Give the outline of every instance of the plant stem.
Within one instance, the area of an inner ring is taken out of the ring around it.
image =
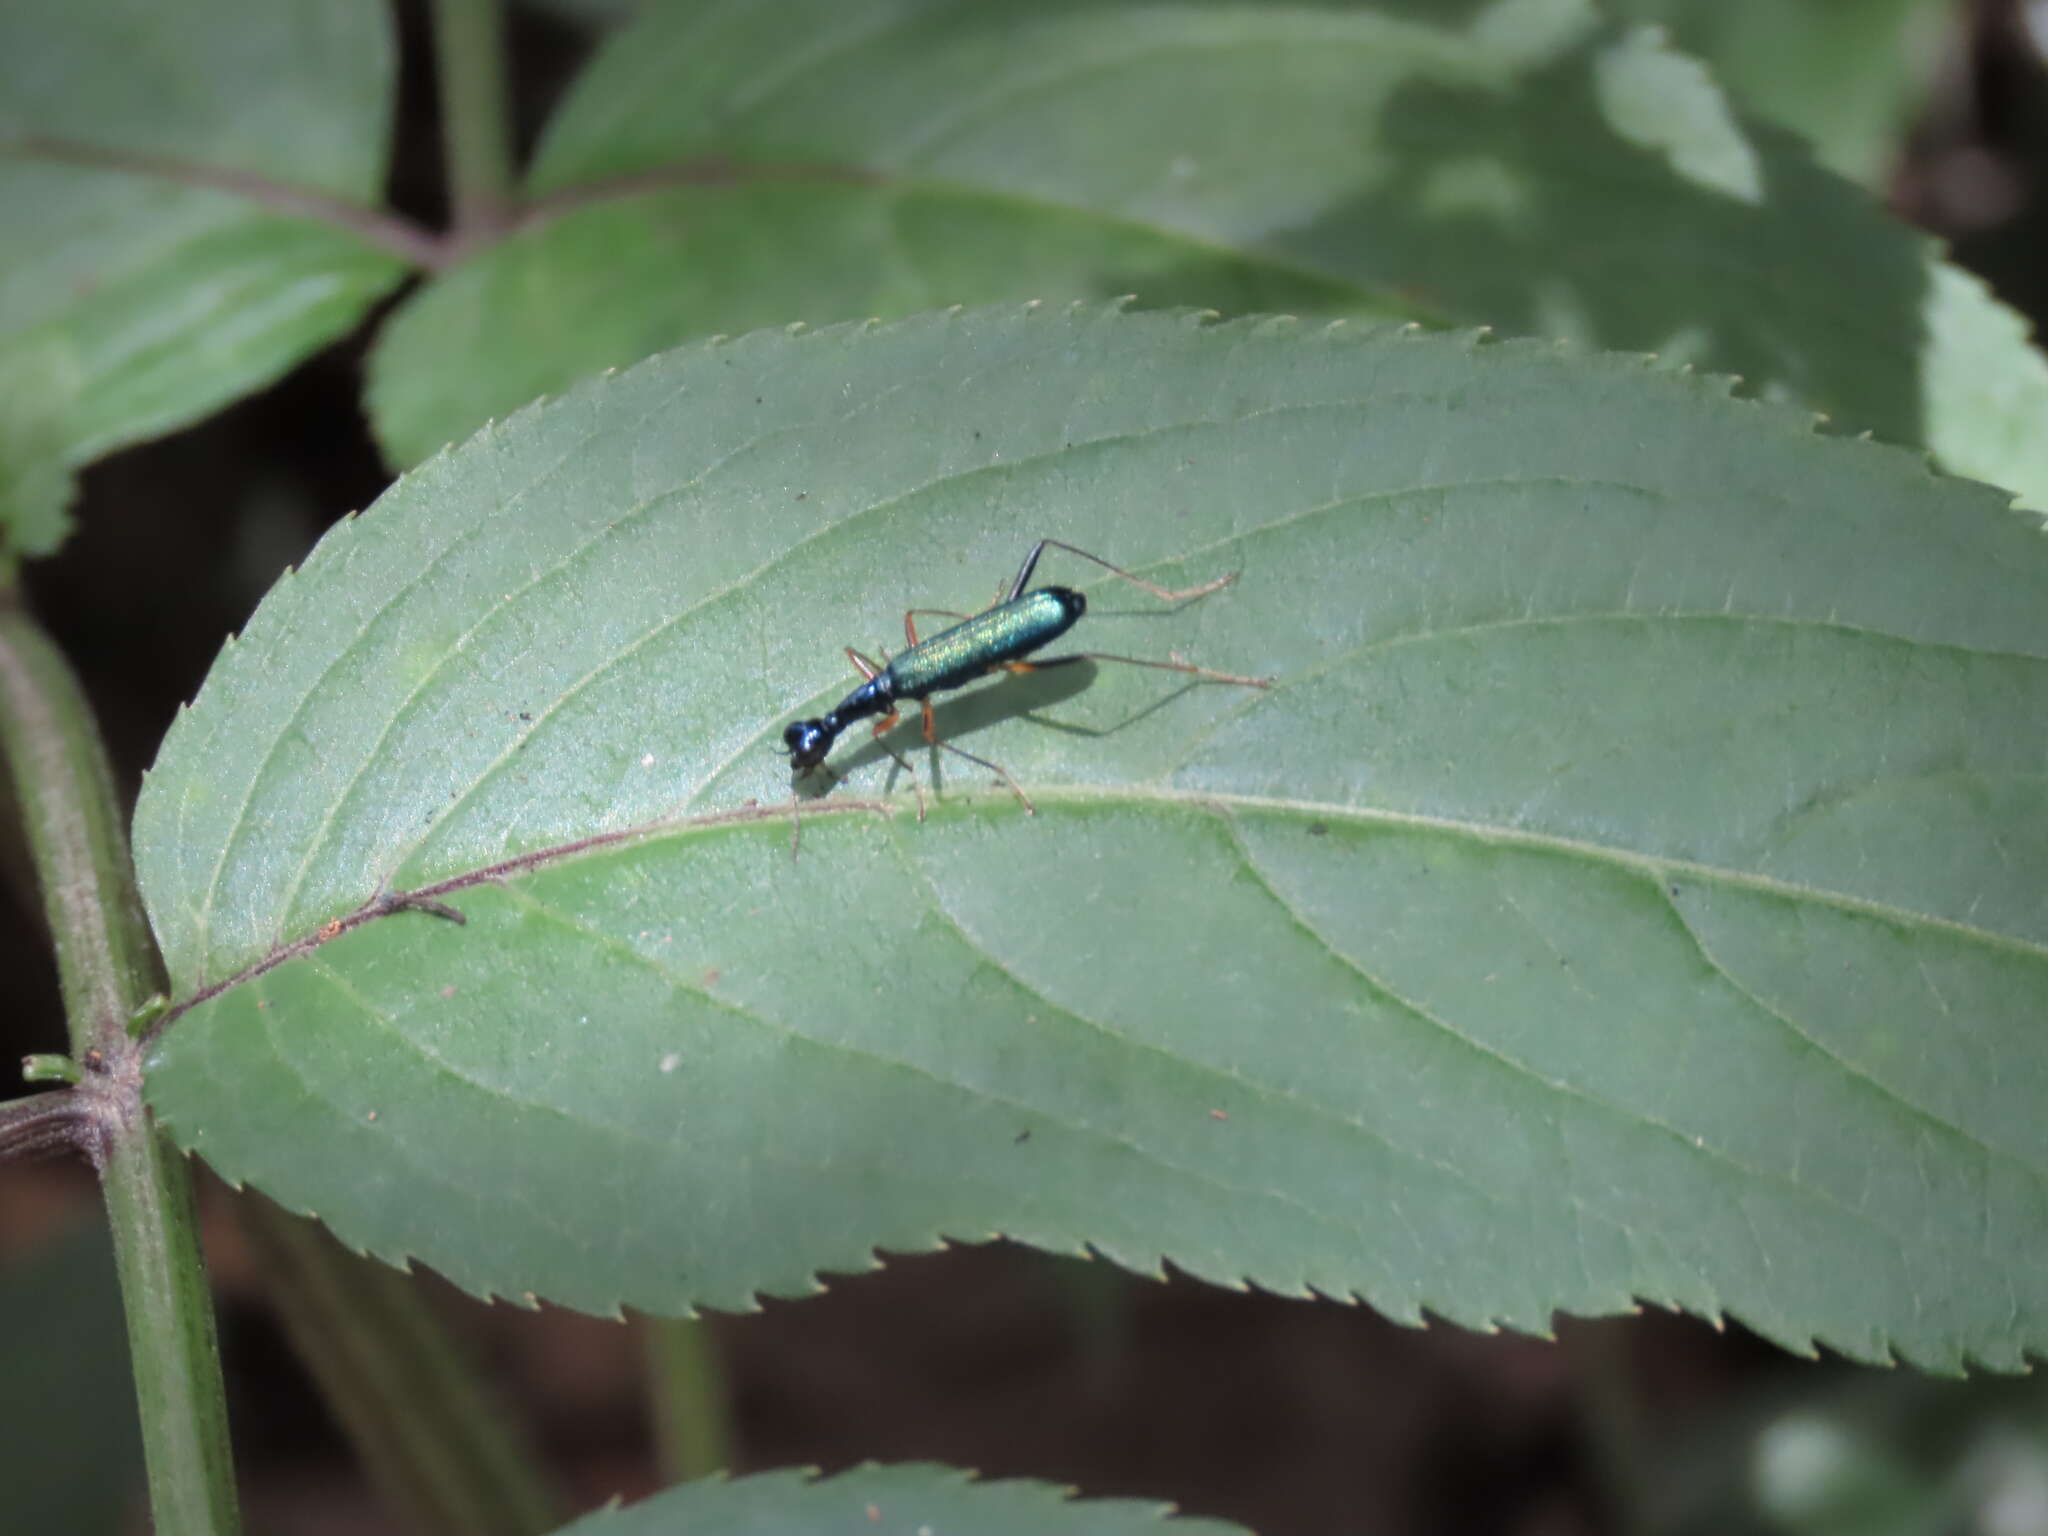
[[[723,1470],[730,1464],[730,1436],[724,1374],[707,1318],[648,1319],[644,1331],[645,1358],[654,1420],[654,1437],[658,1464],[666,1482],[692,1480]]]
[[[0,587],[0,747],[6,754],[56,950],[73,1055],[81,1060],[94,1048],[108,1054],[124,1043],[127,1017],[156,988],[156,956],[135,891],[109,769],[85,701],[60,654],[27,614],[13,588]]]
[[[41,1093],[0,1104],[0,1160],[23,1160],[74,1153],[91,1131],[92,1115],[78,1094],[68,1091]]]
[[[134,1112],[130,1121],[111,1137],[102,1175],[128,1326],[149,1481],[153,1527],[158,1536],[230,1536],[240,1530],[220,1362],[189,1167],[140,1107],[140,1070],[133,1075]]]
[[[243,1229],[260,1259],[266,1288],[292,1340],[381,1492],[410,1529],[472,1536],[525,1536],[553,1529],[562,1519],[557,1503],[535,1470],[535,1460],[506,1432],[507,1416],[497,1409],[411,1276],[347,1250],[321,1227],[250,1191],[239,1203]]]
[[[500,0],[433,0],[432,11],[439,77],[444,146],[450,189],[453,236],[459,246],[502,230],[510,217],[513,189],[503,10]]]
[[[155,1129],[141,1102],[140,1053],[125,1031],[128,1018],[157,989],[158,964],[137,896],[109,768],[87,705],[63,658],[27,614],[14,587],[0,584],[0,739],[24,820],[56,949],[73,1056],[87,1068],[80,1086],[63,1092],[80,1110],[87,1148],[100,1172],[115,1240],[148,1469],[154,1529],[161,1536],[228,1536],[239,1529],[219,1360],[188,1168]]]

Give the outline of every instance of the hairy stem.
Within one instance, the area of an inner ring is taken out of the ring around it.
[[[111,777],[90,713],[62,657],[34,623],[11,588],[0,587],[0,748],[4,748],[57,956],[73,1054],[81,1059],[95,1049],[110,1057],[125,1044],[127,1017],[156,989],[156,956],[134,887]]]
[[[93,1125],[92,1112],[80,1094],[66,1090],[39,1094],[0,1105],[0,1161],[28,1160],[76,1152],[89,1141]]]
[[[153,1126],[142,1104],[140,1053],[127,1034],[127,1019],[158,989],[158,963],[137,896],[106,757],[85,701],[63,658],[26,612],[14,587],[0,585],[0,739],[24,821],[56,950],[73,1054],[86,1070],[78,1087],[54,1094],[76,1118],[74,1143],[87,1152],[100,1172],[115,1241],[148,1469],[154,1527],[159,1536],[223,1536],[239,1529],[219,1360],[188,1168]],[[33,1100],[25,1115],[57,1115],[58,1107]]]

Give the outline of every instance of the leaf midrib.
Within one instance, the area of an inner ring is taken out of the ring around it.
[[[1517,848],[1566,856],[1660,881],[1677,876],[1912,929],[1917,927],[2027,960],[2048,963],[2048,944],[1866,897],[1676,855],[1643,852],[1542,831],[1417,812],[1231,791],[1176,789],[1153,783],[1125,783],[1109,786],[1069,783],[1034,787],[1034,802],[1042,808],[1155,806],[1226,813],[1241,811],[1358,826],[1439,833],[1484,846]],[[403,904],[408,896],[446,897],[480,884],[508,884],[524,873],[584,858],[609,855],[623,845],[714,834],[743,822],[781,822],[785,811],[780,806],[705,813],[643,824],[534,850],[440,878],[414,891],[385,893],[389,908],[365,914],[367,920],[420,915]],[[255,980],[283,958],[312,953],[329,941],[313,929],[248,959],[227,981],[195,990],[166,1013],[171,1023],[195,1005]],[[862,800],[817,806],[801,813],[808,818],[869,814],[899,820],[910,812],[900,795],[889,802]],[[962,791],[942,799],[932,815],[977,814],[1015,804],[1009,793]]]

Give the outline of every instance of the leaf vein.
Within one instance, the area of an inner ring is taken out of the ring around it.
[[[923,1065],[864,1047],[813,1035],[753,1010],[716,998],[644,953],[529,891],[507,887],[509,894],[551,920],[665,981],[675,992],[706,1000],[735,1018],[824,1051],[901,1072],[941,1090],[950,1090],[987,1104],[1039,1117],[1082,1137],[1091,1138],[1130,1153],[1167,1172],[1223,1193],[1271,1200],[1294,1209],[1316,1225],[1356,1236],[1356,1231],[1280,1191],[1255,1189],[1233,1184],[1210,1171],[1177,1163],[1122,1135],[1072,1119],[1053,1110],[993,1092],[986,1087],[944,1076]]]
[[[1404,996],[1326,934],[1280,892],[1269,872],[1232,826],[1231,834],[1249,871],[1285,911],[1339,963],[1347,967],[1380,996],[1484,1059],[1560,1098],[1606,1112],[1670,1140],[1686,1152],[1723,1165],[1753,1185],[1777,1187],[1832,1208],[1898,1246],[1900,1240],[1868,1214],[1845,1204],[1831,1191],[1806,1186],[1780,1173],[1749,1165],[1725,1149],[1688,1134],[1640,1108],[1613,1100],[1577,1084],[1545,1076],[1529,1063],[1471,1035],[1418,1002]]]

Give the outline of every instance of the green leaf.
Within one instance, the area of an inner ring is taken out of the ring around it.
[[[0,552],[31,557],[51,553],[60,545],[67,530],[65,512],[74,491],[74,479],[65,464],[64,423],[71,403],[51,381],[61,376],[52,347],[0,354],[0,536]]]
[[[0,8],[0,265],[0,407],[11,419],[22,392],[62,406],[31,471],[44,482],[67,466],[190,422],[268,381],[351,326],[404,275],[403,263],[336,222],[311,222],[301,205],[316,202],[336,220],[380,195],[394,71],[388,16],[358,0],[193,0],[170,7],[139,0],[20,0]],[[49,548],[53,501],[45,483],[27,503],[41,520],[30,553]],[[12,421],[0,422],[0,452],[22,434]]]
[[[136,813],[140,881],[181,998],[149,1061],[149,1098],[183,1144],[380,1256],[418,1255],[474,1291],[661,1312],[807,1289],[813,1272],[988,1233],[1231,1281],[1523,1328],[1654,1299],[1866,1357],[2013,1365],[2048,1338],[2042,1094],[2048,1087],[2048,537],[1994,493],[1643,361],[1441,337],[1016,308],[687,348],[523,414],[409,476],[272,592],[169,737]],[[855,732],[792,860],[779,732],[847,690],[841,644],[887,645],[909,605],[978,606],[1039,534],[1071,540],[1172,586],[1242,570],[1237,584],[1175,611],[1055,551],[1042,574],[1089,590],[1084,645],[1277,677],[1270,693],[1105,664],[1004,681],[944,701],[940,732],[1017,775],[1040,814],[951,757],[926,823],[880,749]],[[465,926],[405,906],[409,892],[454,905]]]
[[[408,464],[541,393],[695,335],[1008,298],[1104,298],[1134,291],[1144,304],[1409,316],[1650,351],[1744,377],[1758,393],[1800,400],[1848,429],[1933,448],[1951,468],[2008,485],[2048,507],[2039,422],[2048,416],[2048,369],[2015,320],[1781,130],[1743,120],[1699,64],[1638,31],[1601,24],[1579,0],[1329,7],[1087,1],[810,0],[774,7],[653,6],[604,45],[547,133],[531,178],[541,222],[427,285],[395,315],[372,357],[371,411],[388,455]]]
[[[1680,45],[1702,56],[1747,105],[1811,139],[1823,164],[1866,185],[1878,185],[1897,158],[1945,48],[1957,44],[1963,16],[1948,0],[1608,0],[1607,10],[1623,18],[1667,25]]]
[[[929,1465],[863,1466],[825,1480],[803,1471],[781,1471],[734,1480],[712,1479],[676,1486],[631,1507],[605,1509],[563,1527],[560,1536],[736,1536],[740,1533],[772,1533],[776,1536],[825,1536],[866,1529],[890,1533],[973,1531],[980,1536],[1035,1536],[1042,1532],[1089,1536],[1227,1536],[1244,1528],[1217,1520],[1169,1519],[1170,1507],[1128,1500],[1078,1500],[1054,1486],[1020,1480],[978,1482],[955,1470]]]

